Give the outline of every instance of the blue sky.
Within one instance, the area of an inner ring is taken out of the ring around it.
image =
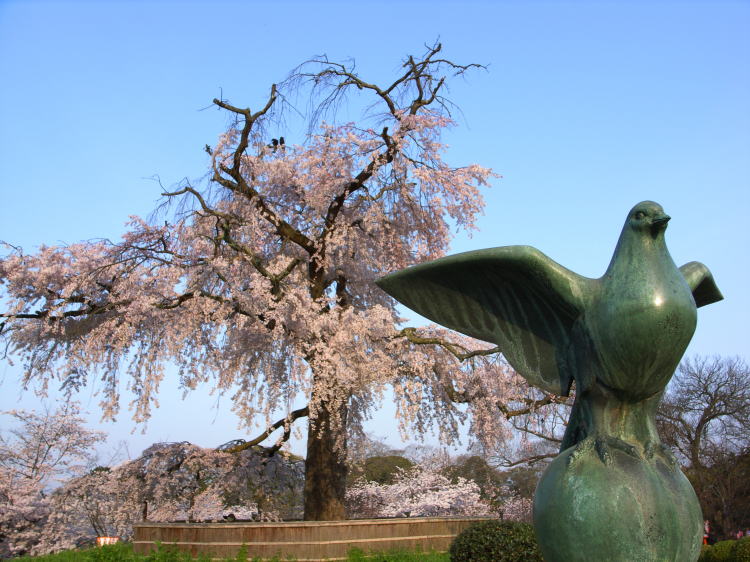
[[[750,2],[646,1],[349,2],[46,2],[0,1],[0,238],[25,248],[100,237],[119,238],[129,214],[147,215],[160,197],[155,175],[167,186],[204,175],[208,160],[201,147],[213,143],[226,124],[226,116],[206,106],[218,95],[240,105],[258,106],[272,83],[282,80],[293,67],[315,54],[327,53],[332,59],[355,58],[362,74],[384,82],[397,73],[402,58],[439,38],[446,56],[457,62],[481,62],[489,67],[451,85],[451,98],[462,108],[457,127],[447,135],[451,164],[478,162],[503,175],[486,192],[486,213],[472,239],[460,234],[452,247],[457,251],[509,244],[531,244],[580,274],[597,278],[606,268],[627,211],[641,199],[655,199],[672,217],[666,240],[677,264],[699,259],[710,267],[727,300],[700,310],[698,328],[688,353],[748,356],[746,335],[750,189]],[[162,387],[163,404],[144,435],[129,433],[133,426],[125,409],[116,424],[104,425],[112,440],[129,439],[132,454],[156,440],[188,440],[207,447],[241,436],[225,401],[213,410],[216,400],[200,389],[182,403],[177,389]],[[19,392],[17,367],[0,364],[0,409],[35,406],[36,398]],[[369,428],[397,443],[388,405]],[[91,388],[81,396],[94,421],[99,417]]]

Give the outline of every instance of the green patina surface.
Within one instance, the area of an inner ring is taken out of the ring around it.
[[[548,562],[583,560],[688,562],[697,560],[700,552],[701,512],[695,493],[668,450],[662,446],[655,425],[655,409],[696,328],[697,308],[723,299],[707,267],[694,261],[677,268],[667,250],[664,235],[669,218],[655,202],[644,201],[629,212],[608,269],[600,279],[587,279],[565,268],[529,246],[502,247],[464,253],[405,269],[378,280],[378,286],[420,314],[449,328],[498,345],[509,363],[532,384],[552,393],[567,395],[574,380],[577,395],[559,455],[544,474],[535,496],[535,525],[542,552]]]
[[[544,539],[545,560],[584,561],[594,560],[649,561],[693,561],[699,558],[702,533],[702,516],[696,496],[688,480],[677,467],[672,468],[660,461],[639,460],[618,450],[612,451],[608,463],[603,463],[594,447],[570,447],[560,454],[545,472],[537,489],[535,501],[535,525],[540,542]]]

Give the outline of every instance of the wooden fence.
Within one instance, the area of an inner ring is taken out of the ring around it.
[[[447,551],[454,537],[472,523],[485,520],[489,518],[438,517],[428,518],[373,519],[344,521],[255,523],[242,522],[222,523],[142,523],[135,526],[134,549],[136,553],[145,554],[156,548],[154,543],[172,544],[194,556],[202,554],[217,558],[235,557],[242,546],[246,547],[248,560],[257,557],[265,559],[277,556],[282,560],[293,558],[301,562],[317,562],[325,560],[345,560],[349,551],[356,548],[366,552],[379,552],[397,550]]]

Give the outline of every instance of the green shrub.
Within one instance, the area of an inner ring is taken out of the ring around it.
[[[478,523],[470,526],[457,536],[450,547],[450,556],[451,562],[543,562],[542,557],[538,547],[533,527],[525,523],[510,521],[493,520]]]
[[[697,562],[713,562],[713,556],[712,547],[709,545],[702,545],[700,555]]]
[[[750,536],[748,536],[736,541],[733,550],[733,560],[737,562],[750,562]]]
[[[714,544],[711,548],[711,555],[710,562],[729,562],[734,560],[732,551],[736,541],[730,540],[726,540],[724,541],[720,541]]]
[[[364,465],[364,478],[368,481],[373,481],[382,484],[393,484],[396,476],[399,472],[398,469],[407,470],[414,466],[414,463],[404,457],[396,455],[389,455],[387,456],[375,456],[366,459]]]

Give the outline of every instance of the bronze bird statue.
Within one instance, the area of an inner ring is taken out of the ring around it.
[[[377,284],[386,292],[421,315],[453,330],[497,345],[511,366],[531,384],[551,393],[567,396],[575,380],[575,400],[560,452],[542,476],[534,499],[534,523],[546,562],[664,560],[679,562],[698,560],[703,520],[695,493],[668,450],[662,446],[655,425],[655,410],[695,330],[697,308],[723,299],[708,268],[695,261],[677,268],[666,247],[665,232],[670,217],[655,203],[647,200],[636,205],[628,214],[608,269],[600,279],[589,279],[567,269],[530,246],[508,246],[468,252],[417,265],[378,279]]]

